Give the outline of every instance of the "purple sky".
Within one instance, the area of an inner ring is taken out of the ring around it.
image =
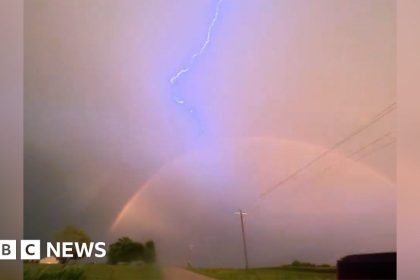
[[[224,0],[208,47],[177,88],[194,108],[204,132],[200,133],[194,117],[174,102],[169,78],[188,62],[205,40],[217,1],[133,1],[56,1],[42,0],[25,2],[25,234],[29,237],[49,238],[54,230],[68,224],[76,224],[86,229],[95,238],[112,239],[124,233],[137,239],[152,238],[160,240],[162,258],[183,263],[188,257],[203,265],[238,265],[242,260],[234,258],[240,247],[237,218],[232,212],[238,207],[258,209],[247,217],[250,243],[253,261],[257,265],[275,264],[297,259],[331,263],[342,255],[367,250],[395,250],[395,147],[391,144],[395,137],[395,110],[291,182],[275,191],[264,200],[258,200],[260,194],[355,130],[364,125],[395,100],[395,1],[332,1]],[[214,259],[219,247],[231,246],[226,258]],[[378,142],[350,158],[350,154],[379,138]],[[192,254],[189,248],[190,241],[195,244]]]

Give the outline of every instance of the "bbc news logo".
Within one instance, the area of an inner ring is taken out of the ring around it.
[[[46,242],[46,257],[67,258],[74,258],[91,257],[102,258],[106,256],[105,242],[91,242],[87,243],[71,242]],[[20,240],[20,260],[41,260],[41,240]],[[17,240],[0,240],[0,260],[17,260]]]

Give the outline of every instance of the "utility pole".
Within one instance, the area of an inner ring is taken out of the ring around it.
[[[190,267],[191,269],[192,265],[193,250],[195,246],[193,242],[190,242],[188,246],[189,250],[188,267]]]
[[[245,212],[243,212],[240,208],[239,212],[235,212],[236,215],[237,213],[240,217],[241,225],[242,236],[243,246],[244,253],[245,265],[245,269],[248,270],[248,259],[247,250],[245,234],[244,223],[244,218],[243,216],[248,214]]]

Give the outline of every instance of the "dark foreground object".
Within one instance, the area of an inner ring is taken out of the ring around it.
[[[357,255],[350,255],[345,257],[341,259],[337,262],[337,276],[339,280],[344,279],[396,279],[396,252],[391,252],[389,253],[380,253]]]

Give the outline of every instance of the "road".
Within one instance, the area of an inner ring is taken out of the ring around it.
[[[170,266],[171,267],[165,267],[163,271],[164,275],[164,280],[215,280],[212,278],[191,272],[182,268]]]

